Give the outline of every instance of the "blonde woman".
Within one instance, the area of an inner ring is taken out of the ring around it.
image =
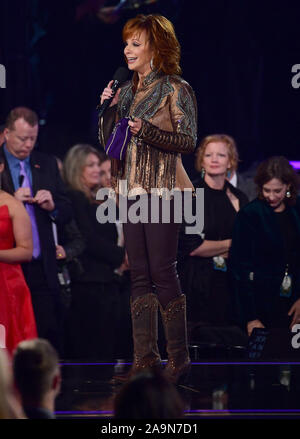
[[[233,138],[224,134],[217,134],[204,137],[196,153],[195,167],[199,172],[199,178],[193,182],[196,188],[204,188],[204,228],[202,236],[196,235],[185,235],[183,231],[180,236],[179,249],[180,258],[179,269],[181,282],[187,295],[188,307],[188,320],[193,324],[201,322],[209,326],[225,326],[232,323],[232,306],[228,272],[228,254],[231,244],[232,230],[236,215],[240,208],[247,203],[248,199],[241,191],[231,185],[226,178],[228,174],[236,169],[238,161],[237,150]]]
[[[80,277],[72,283],[71,328],[73,344],[70,355],[78,358],[101,359],[107,361],[112,361],[116,354],[116,346],[118,342],[118,325],[120,300],[119,299],[119,276],[127,267],[124,248],[118,245],[118,234],[116,225],[111,223],[101,224],[97,221],[96,212],[99,204],[96,200],[95,196],[101,182],[101,158],[98,151],[90,145],[80,144],[74,146],[68,151],[63,164],[63,174],[68,187],[68,195],[72,203],[74,213],[74,217],[85,242],[85,250],[78,258],[81,263],[83,271]]]

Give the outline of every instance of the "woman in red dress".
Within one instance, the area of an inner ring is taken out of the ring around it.
[[[23,204],[10,195],[0,189],[0,348],[6,348],[11,353],[18,343],[23,340],[37,337],[36,325],[33,311],[30,292],[24,278],[20,263],[31,260],[32,254],[32,236],[30,219]],[[0,163],[0,177],[4,167],[4,163]]]

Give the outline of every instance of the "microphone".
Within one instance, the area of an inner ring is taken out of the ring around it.
[[[128,68],[123,67],[119,67],[116,71],[113,77],[113,83],[111,89],[112,87],[113,96],[110,98],[105,100],[99,108],[99,118],[101,117],[109,106],[116,92],[122,83],[124,83],[127,79],[129,72]]]

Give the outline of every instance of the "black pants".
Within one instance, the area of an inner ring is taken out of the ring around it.
[[[159,199],[159,223],[151,222],[151,204],[149,195],[142,195],[147,199],[148,207],[148,214],[149,222],[145,223],[139,222],[134,224],[129,221],[123,225],[125,245],[129,260],[131,277],[131,292],[133,300],[140,296],[153,292],[157,293],[160,303],[164,307],[173,299],[181,294],[181,288],[177,272],[176,263],[180,223],[175,223],[174,218],[174,200],[170,200],[170,220],[167,224],[162,222],[162,199]],[[128,199],[128,210],[137,201]]]
[[[58,350],[60,356],[63,356],[63,344],[62,311],[60,299],[60,293],[59,289],[56,290],[50,289],[47,283],[42,260],[34,260],[29,263],[23,264],[23,270],[25,278],[31,293],[32,303],[37,327],[38,337],[48,339],[54,347]]]

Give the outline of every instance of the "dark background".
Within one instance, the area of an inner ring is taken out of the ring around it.
[[[4,122],[6,116],[10,109],[18,105],[26,105],[37,111],[41,119],[41,125],[38,148],[62,157],[74,143],[87,142],[97,145],[97,113],[96,109],[101,91],[113,75],[118,66],[124,65],[121,30],[127,19],[141,13],[160,13],[172,20],[182,47],[182,75],[191,85],[195,91],[198,103],[198,140],[208,134],[224,132],[233,136],[237,142],[241,158],[240,169],[245,170],[253,163],[268,156],[281,154],[290,159],[300,160],[299,136],[300,90],[292,87],[292,65],[300,63],[300,1],[288,1],[206,0],[162,0],[134,9],[125,9],[115,23],[109,25],[98,18],[97,13],[102,2],[104,7],[117,5],[118,1],[86,0],[0,0],[0,63],[6,65],[7,87],[0,90],[0,123]],[[190,174],[194,173],[192,155],[183,159]]]

